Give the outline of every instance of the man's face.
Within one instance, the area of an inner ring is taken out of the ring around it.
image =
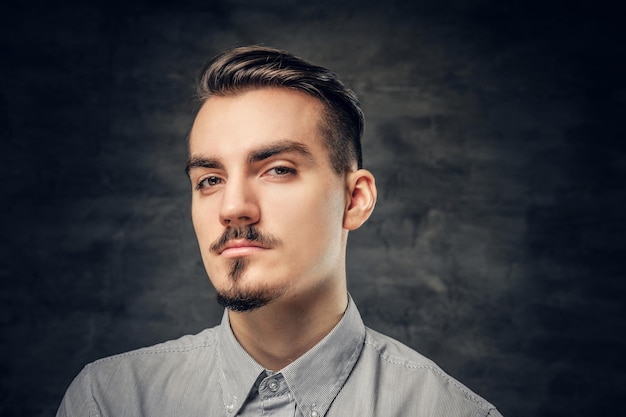
[[[243,305],[231,305],[235,309],[248,309],[278,299],[302,302],[308,297],[317,297],[327,291],[335,291],[344,276],[346,231],[342,226],[348,195],[345,178],[336,174],[331,167],[327,148],[319,128],[323,107],[317,99],[300,92],[279,88],[263,88],[231,96],[209,98],[200,109],[191,131],[189,149],[190,153],[189,172],[192,188],[192,219],[206,270],[218,293],[230,300],[244,301]]]

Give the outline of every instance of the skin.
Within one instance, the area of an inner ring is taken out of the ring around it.
[[[236,294],[254,292],[269,295],[273,300],[261,308],[246,312],[228,311],[231,327],[240,344],[255,360],[268,369],[277,371],[302,355],[324,337],[340,320],[347,305],[345,258],[348,232],[361,226],[372,212],[376,199],[376,190],[372,173],[354,168],[346,174],[338,175],[331,167],[327,148],[319,127],[323,108],[319,100],[302,92],[280,88],[262,88],[228,96],[213,96],[204,103],[194,122],[189,141],[189,175],[192,187],[192,218],[205,268],[218,293]],[[250,241],[240,237],[216,246],[225,231],[252,226],[268,239],[262,242]],[[231,273],[236,259],[245,266],[236,274]]]

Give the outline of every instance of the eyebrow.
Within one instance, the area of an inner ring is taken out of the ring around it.
[[[281,140],[255,150],[248,152],[247,161],[250,164],[262,161],[277,155],[285,153],[295,153],[300,155],[314,163],[314,158],[312,153],[308,147],[302,143],[290,140]],[[195,168],[224,169],[224,166],[220,160],[215,158],[208,158],[200,156],[191,156],[187,162],[185,167],[185,171],[188,177],[191,169]]]
[[[280,140],[280,141],[273,143],[259,149],[251,151],[248,155],[248,163],[256,163],[280,154],[287,153],[295,153],[304,157],[310,161],[314,161],[312,153],[307,146],[299,142],[288,140]]]
[[[198,168],[219,169],[223,169],[223,164],[219,160],[210,158],[198,157],[191,157],[187,162],[185,168],[185,173],[189,176],[191,169]]]

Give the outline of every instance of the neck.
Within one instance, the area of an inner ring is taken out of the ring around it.
[[[246,312],[237,312],[229,311],[229,319],[234,335],[242,346],[260,365],[269,370],[278,371],[297,359],[313,347],[329,333],[342,318],[348,303],[346,287],[322,295],[318,294],[304,298],[300,297],[291,298],[287,295],[257,310]]]

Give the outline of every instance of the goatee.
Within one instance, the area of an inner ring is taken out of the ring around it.
[[[232,311],[243,312],[251,311],[262,307],[270,303],[282,295],[284,291],[274,291],[264,288],[257,290],[252,290],[246,291],[235,287],[227,291],[217,293],[216,297],[219,304],[224,307]]]
[[[246,256],[229,260],[228,276],[231,282],[231,288],[225,291],[218,291],[217,296],[218,303],[224,307],[233,311],[241,312],[255,310],[268,304],[282,295],[285,291],[277,290],[273,290],[262,286],[252,289],[243,288],[240,282],[249,265],[250,261]],[[228,242],[232,240],[243,239],[247,241],[259,243],[263,248],[275,248],[281,246],[280,240],[268,233],[262,233],[252,225],[245,225],[247,226],[228,227],[219,238],[210,245],[210,251],[214,253],[218,254],[227,246]]]

